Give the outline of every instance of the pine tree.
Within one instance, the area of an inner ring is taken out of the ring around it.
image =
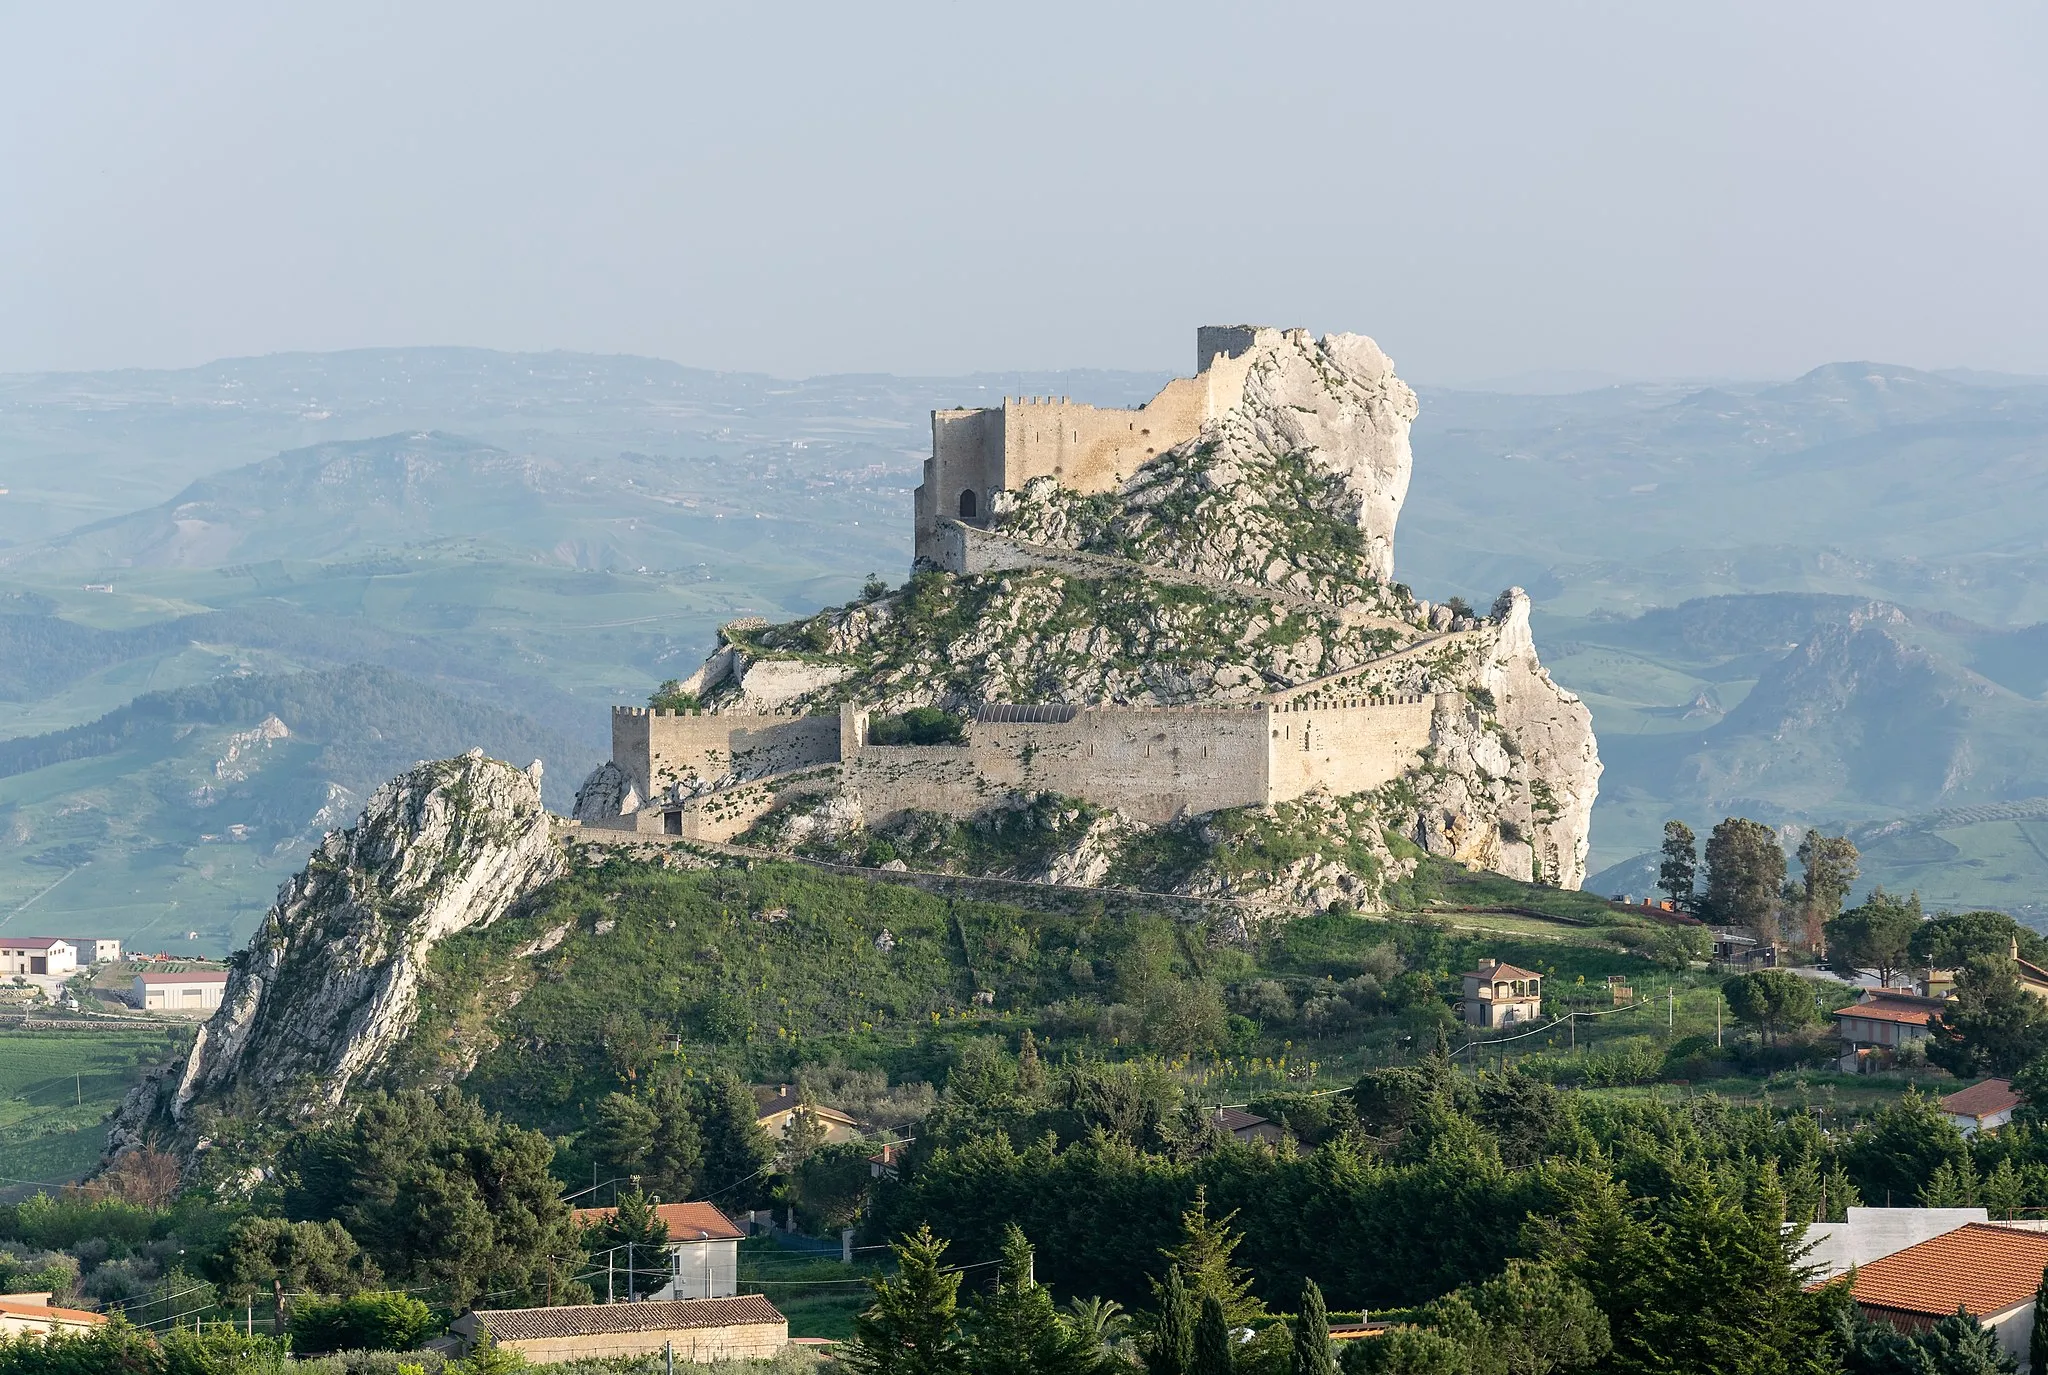
[[[1336,1367],[1332,1354],[1325,1303],[1319,1287],[1312,1280],[1304,1285],[1300,1316],[1293,1329],[1292,1375],[1335,1375]]]
[[[1145,1356],[1148,1375],[1188,1375],[1193,1362],[1195,1315],[1194,1306],[1178,1266],[1168,1265],[1165,1282],[1157,1286],[1158,1306]]]
[[[1672,820],[1666,823],[1661,851],[1662,858],[1659,870],[1658,887],[1680,907],[1689,909],[1692,904],[1697,874],[1697,854],[1695,833],[1683,821]]]
[[[966,1359],[977,1375],[1083,1375],[1090,1368],[1092,1351],[1064,1325],[1048,1291],[1034,1280],[1032,1247],[1014,1222],[1006,1227],[995,1291],[974,1303],[969,1325],[972,1333]]]
[[[855,1320],[853,1338],[839,1350],[838,1361],[857,1375],[964,1375],[968,1368],[961,1336],[958,1306],[959,1272],[946,1270],[942,1263],[948,1244],[923,1226],[892,1245],[898,1272],[892,1277],[870,1281],[875,1302]]]
[[[1165,1253],[1173,1268],[1180,1273],[1194,1303],[1211,1296],[1217,1299],[1230,1326],[1242,1326],[1267,1313],[1263,1303],[1253,1295],[1250,1272],[1232,1263],[1233,1255],[1242,1238],[1229,1228],[1237,1213],[1233,1212],[1220,1220],[1209,1218],[1205,1189],[1198,1187],[1194,1207],[1182,1213],[1183,1241],[1175,1250]]]
[[[1045,1072],[1032,1030],[1027,1027],[1023,1033],[1019,1051],[1017,1075],[1017,1089],[1020,1096],[1028,1100],[1034,1100],[1042,1096],[1045,1091],[1047,1082]]]
[[[1214,1294],[1203,1296],[1194,1334],[1193,1353],[1190,1375],[1230,1375],[1232,1367],[1230,1328],[1222,1304]]]

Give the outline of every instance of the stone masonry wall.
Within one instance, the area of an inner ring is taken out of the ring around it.
[[[945,410],[932,412],[933,449],[915,497],[916,555],[931,559],[939,521],[962,517],[961,492],[975,493],[975,520],[985,519],[993,491],[1019,488],[1035,477],[1050,476],[1069,489],[1086,494],[1112,490],[1150,458],[1196,436],[1206,424],[1242,402],[1255,334],[1238,327],[1207,327],[1198,334],[1198,375],[1169,382],[1157,395],[1137,409],[1102,408],[1061,398],[1006,398],[1000,408]]]
[[[864,744],[866,715],[856,707],[811,716],[693,715],[619,707],[614,714],[614,756],[650,802],[621,828],[658,833],[671,786],[738,776],[749,781],[691,798],[682,808],[681,834],[708,840],[730,839],[787,797],[829,786],[836,762],[838,783],[859,800],[870,825],[910,809],[971,816],[1013,793],[1071,795],[1154,825],[1192,814],[1290,800],[1320,786],[1337,795],[1370,790],[1401,774],[1430,740],[1431,698],[1411,697],[1379,702],[1144,708],[1084,708],[1065,721],[983,721],[972,724],[962,745],[878,746]],[[799,786],[795,777],[808,769],[815,778]]]
[[[617,707],[613,710],[613,757],[651,804],[668,793],[672,785],[711,782],[734,774],[749,778],[787,772],[839,759],[840,716],[676,713],[642,708]]]
[[[1434,698],[1416,695],[1385,703],[1322,707],[1288,704],[1270,713],[1267,803],[1291,800],[1319,787],[1338,795],[1368,791],[1389,782],[1413,765],[1420,750],[1430,743]]]

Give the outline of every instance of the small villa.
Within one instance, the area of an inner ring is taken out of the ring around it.
[[[1835,1011],[1839,1044],[1838,1068],[1849,1072],[1886,1067],[1894,1061],[1900,1049],[1924,1044],[1929,1034],[1929,1020],[1942,1006],[1941,1000],[1893,992],[1877,993],[1867,991],[1861,1000]]]
[[[1475,969],[1463,974],[1462,1016],[1467,1025],[1482,1028],[1497,1028],[1532,1023],[1541,1019],[1541,974],[1488,958]]]

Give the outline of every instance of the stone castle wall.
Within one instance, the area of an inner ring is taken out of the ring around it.
[[[625,770],[643,799],[653,802],[677,785],[702,784],[735,775],[752,779],[836,761],[840,756],[841,718],[837,715],[706,714],[620,707],[613,710],[613,760]]]
[[[1082,799],[1154,825],[1192,814],[1291,800],[1319,787],[1338,794],[1371,790],[1403,773],[1430,739],[1433,699],[1409,698],[1324,704],[1258,702],[1240,706],[1057,709],[1045,713],[1065,720],[979,720],[962,745],[878,746],[865,744],[866,711],[849,705],[835,713],[804,716],[696,715],[615,708],[614,757],[650,801],[638,815],[618,819],[623,828],[723,841],[788,798],[836,783],[859,801],[870,824],[913,809],[972,816],[1012,794],[1049,792]],[[674,785],[715,781],[736,774],[747,780],[679,804],[664,804]]]
[[[1137,409],[1101,408],[1060,398],[1006,398],[1000,407],[932,411],[932,453],[915,496],[916,555],[931,559],[940,521],[948,519],[986,520],[992,493],[1017,489],[1036,477],[1049,476],[1068,489],[1086,494],[1112,490],[1151,457],[1196,436],[1205,424],[1241,403],[1259,332],[1246,327],[1206,327],[1198,332],[1198,371],[1195,377],[1175,379]],[[963,493],[971,493],[972,510],[962,504]]]

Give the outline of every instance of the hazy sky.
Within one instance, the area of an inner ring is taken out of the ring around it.
[[[1074,366],[1189,367],[1196,323],[1245,320],[1373,333],[1412,377],[1447,382],[1558,368],[1641,375],[1785,375],[1840,357],[2048,373],[2048,8],[2035,4],[1171,4],[419,3],[59,5],[0,0],[0,370],[174,365],[275,350],[434,343],[625,352],[787,374]]]

